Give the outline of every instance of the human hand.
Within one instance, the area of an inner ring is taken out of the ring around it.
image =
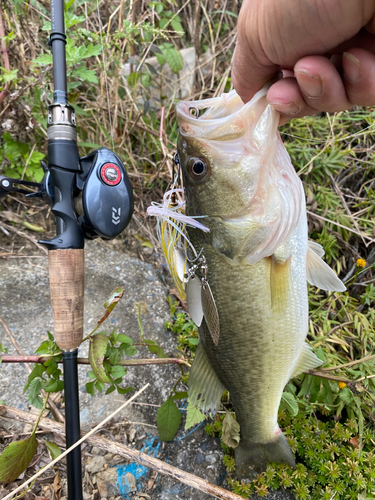
[[[234,87],[244,102],[249,101],[258,90],[278,74],[279,79],[268,88],[267,101],[282,114],[281,124],[293,118],[314,114],[321,111],[334,112],[348,109],[355,105],[367,106],[375,104],[375,0],[280,0],[244,0],[238,20],[238,39],[233,61],[232,78]]]

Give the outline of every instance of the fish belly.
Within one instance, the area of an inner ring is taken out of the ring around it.
[[[208,265],[208,279],[215,299],[220,321],[220,334],[219,343],[215,347],[204,321],[200,329],[201,343],[217,375],[230,393],[240,427],[241,437],[241,446],[249,447],[255,443],[265,444],[274,441],[280,432],[277,422],[278,409],[284,387],[290,378],[301,354],[308,327],[308,308],[306,279],[304,269],[304,260],[292,255],[280,277],[281,282],[272,296],[271,283],[273,270],[271,257],[262,259],[256,265],[232,265],[211,246],[207,245],[203,248]]]

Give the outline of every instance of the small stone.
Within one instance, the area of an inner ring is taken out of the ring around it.
[[[104,455],[105,453],[106,452],[102,449],[96,446],[93,446],[92,451],[91,449],[91,454],[95,456],[98,455]]]
[[[99,470],[103,468],[103,467],[106,462],[105,458],[102,456],[95,456],[90,459],[89,457],[88,464],[86,465],[86,469],[89,473],[93,474],[95,474],[100,471]]]
[[[91,500],[92,496],[91,494],[84,491],[83,492],[83,500]]]
[[[133,427],[132,427],[129,432],[128,437],[128,439],[130,443],[135,440],[134,439],[136,434],[136,429]]]
[[[108,453],[104,455],[104,457],[106,461],[107,462],[111,462],[114,458],[116,455],[112,453]]]
[[[116,468],[109,468],[104,471],[99,472],[96,477],[96,481],[99,492],[100,497],[105,497],[116,496],[120,494],[119,487],[117,482],[118,476]]]
[[[128,487],[131,492],[137,491],[136,480],[134,476],[130,473],[129,472],[125,474],[126,482]]]
[[[210,455],[206,455],[205,459],[206,461],[207,462],[212,465],[217,462],[217,458],[218,458],[216,454],[212,454]]]
[[[206,451],[207,447],[207,442],[203,442],[201,446],[202,451]]]
[[[179,493],[181,488],[181,486],[179,483],[174,485],[171,488],[171,492],[175,494]]]
[[[204,455],[201,453],[199,453],[197,459],[197,463],[198,465],[202,464],[205,459]]]

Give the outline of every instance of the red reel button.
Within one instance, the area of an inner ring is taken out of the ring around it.
[[[106,163],[101,167],[100,174],[101,178],[105,184],[112,186],[118,185],[121,180],[121,172],[118,166],[112,163]]]

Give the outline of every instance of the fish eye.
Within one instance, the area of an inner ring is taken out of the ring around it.
[[[188,172],[190,176],[193,180],[198,181],[204,180],[207,174],[208,170],[206,161],[200,158],[191,158],[188,167]]]

